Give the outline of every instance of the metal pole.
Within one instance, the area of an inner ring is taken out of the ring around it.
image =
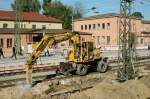
[[[131,37],[131,6],[132,0],[120,0],[120,14],[119,31],[119,48],[118,61],[119,59],[118,63],[120,64],[121,62],[123,65],[120,69],[118,73],[119,73],[119,78],[120,76],[121,80],[128,80],[134,77],[134,67],[133,62],[134,58],[133,56],[134,50],[133,46],[134,48],[134,42],[132,42]]]
[[[74,19],[72,14],[72,34],[74,30],[74,21],[73,23]]]
[[[21,51],[21,43],[20,30],[20,13],[19,15],[20,10],[19,12],[20,9],[18,0],[16,0],[16,22],[15,20],[16,28],[15,27],[16,34],[15,32],[16,36],[16,50],[18,54],[19,54],[23,53]]]

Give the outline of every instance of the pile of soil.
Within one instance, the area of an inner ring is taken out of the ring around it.
[[[150,90],[146,85],[141,82],[137,80],[130,80],[132,81],[128,81],[124,83],[109,83],[105,81],[96,85],[97,86],[93,86],[95,87],[84,92],[78,93],[71,96],[70,99],[148,99],[150,96]],[[85,97],[87,98],[82,98]]]
[[[149,75],[144,77],[139,80],[132,80],[124,82],[125,83],[120,83],[115,80],[113,80],[112,81],[111,76],[106,78],[101,78],[101,80],[99,76],[93,76],[89,77],[89,76],[82,78],[74,78],[65,80],[53,81],[55,82],[49,81],[40,83],[31,88],[29,87],[31,86],[21,85],[3,89],[0,90],[0,99],[41,99],[41,97],[42,96],[46,97],[47,96],[52,93],[79,88],[84,85],[85,86],[92,86],[94,87],[83,91],[76,92],[68,95],[67,98],[65,97],[64,99],[150,99],[150,73]],[[42,98],[42,99],[46,99],[44,98]]]
[[[140,81],[144,83],[149,89],[150,87],[150,72],[149,74],[140,79]]]
[[[81,85],[85,85],[89,86],[90,85],[94,85],[96,83],[101,81],[102,80],[98,77],[100,76],[90,76],[92,77],[86,76],[88,77],[84,77],[84,79],[80,78],[81,77],[75,78],[73,78],[64,80],[54,81],[50,81],[39,83],[33,87],[31,89],[30,86],[24,85],[20,85],[16,86],[3,89],[1,89],[0,93],[0,97],[3,99],[41,99],[41,97],[46,97],[50,94],[58,92],[62,92],[70,90],[79,89]]]
[[[30,93],[30,88],[27,86],[13,86],[15,87],[11,87],[4,89],[3,88],[0,92],[0,98],[3,99],[32,99],[32,95],[33,96],[31,92]]]

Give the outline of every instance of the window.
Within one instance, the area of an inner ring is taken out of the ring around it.
[[[106,42],[105,36],[102,36],[101,39],[102,44],[105,44]]]
[[[24,28],[26,28],[26,24],[24,24]]]
[[[18,24],[14,24],[14,28],[18,28]]]
[[[140,43],[143,44],[144,43],[144,39],[141,39]]]
[[[97,44],[100,44],[100,36],[97,36]]]
[[[42,25],[42,29],[46,29],[46,25]]]
[[[110,23],[107,23],[107,29],[110,29]]]
[[[102,23],[102,29],[105,29],[105,23]]]
[[[7,48],[12,47],[12,38],[8,38],[7,41]]]
[[[36,29],[36,25],[32,25],[32,29]]]
[[[110,36],[107,36],[107,44],[110,44]]]
[[[95,24],[93,24],[93,29],[95,29]]]
[[[83,25],[81,25],[81,30],[83,30]]]
[[[0,38],[0,47],[3,47],[3,40],[4,39]]]
[[[23,24],[21,24],[21,28],[23,28]]]
[[[100,24],[96,25],[98,26],[98,29],[100,29]]]
[[[3,28],[8,28],[8,24],[4,23],[3,26]]]
[[[85,25],[85,30],[87,30],[87,25]]]
[[[89,31],[91,28],[91,24],[89,24]]]

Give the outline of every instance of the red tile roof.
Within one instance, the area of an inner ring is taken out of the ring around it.
[[[20,20],[23,21],[28,21],[39,22],[43,22],[56,23],[60,23],[64,22],[60,20],[52,17],[50,17],[43,15],[40,14],[35,12],[22,12],[18,15],[20,16]],[[15,11],[0,11],[0,20],[13,20],[13,22],[16,18],[16,14]]]

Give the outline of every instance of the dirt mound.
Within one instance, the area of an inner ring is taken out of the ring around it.
[[[99,75],[92,75],[91,77],[73,78],[62,80],[50,81],[39,83],[33,87],[31,89],[30,86],[25,85],[21,85],[3,89],[0,90],[0,99],[41,99],[42,96],[43,97],[48,97],[46,98],[42,98],[43,99],[50,99],[49,95],[56,93],[63,92],[67,92],[69,89],[70,91],[75,90],[79,90],[71,94],[70,93],[68,94],[61,93],[60,96],[62,95],[65,97],[62,99],[149,99],[150,97],[150,75],[146,76],[139,80],[133,80],[127,81],[123,83],[120,83],[115,80],[112,80],[111,76],[109,77],[104,78],[100,78]],[[83,91],[79,89],[81,88],[85,88],[90,86],[93,86],[93,88],[91,87],[88,89],[87,89]],[[52,98],[52,99],[56,99],[55,98]],[[57,99],[59,99],[60,98],[56,98]]]
[[[83,92],[80,94],[74,94],[76,95],[70,97],[72,98],[73,97],[73,99],[75,99],[74,97],[76,97],[76,99],[85,99],[89,98],[87,99],[148,99],[146,98],[150,97],[150,89],[147,88],[144,84],[139,81],[135,80],[131,80],[133,81],[124,82],[126,83],[120,83],[122,84],[115,82],[117,83],[109,83],[104,81],[104,82],[98,84],[92,89],[86,90],[88,91]],[[86,98],[82,98],[85,97],[86,97]]]
[[[150,87],[150,72],[149,74],[140,79],[140,81],[144,83],[149,89]]]
[[[5,88],[7,89],[2,89],[0,93],[0,99],[32,99],[32,93],[30,92],[30,88],[27,86],[14,86],[16,87]]]

